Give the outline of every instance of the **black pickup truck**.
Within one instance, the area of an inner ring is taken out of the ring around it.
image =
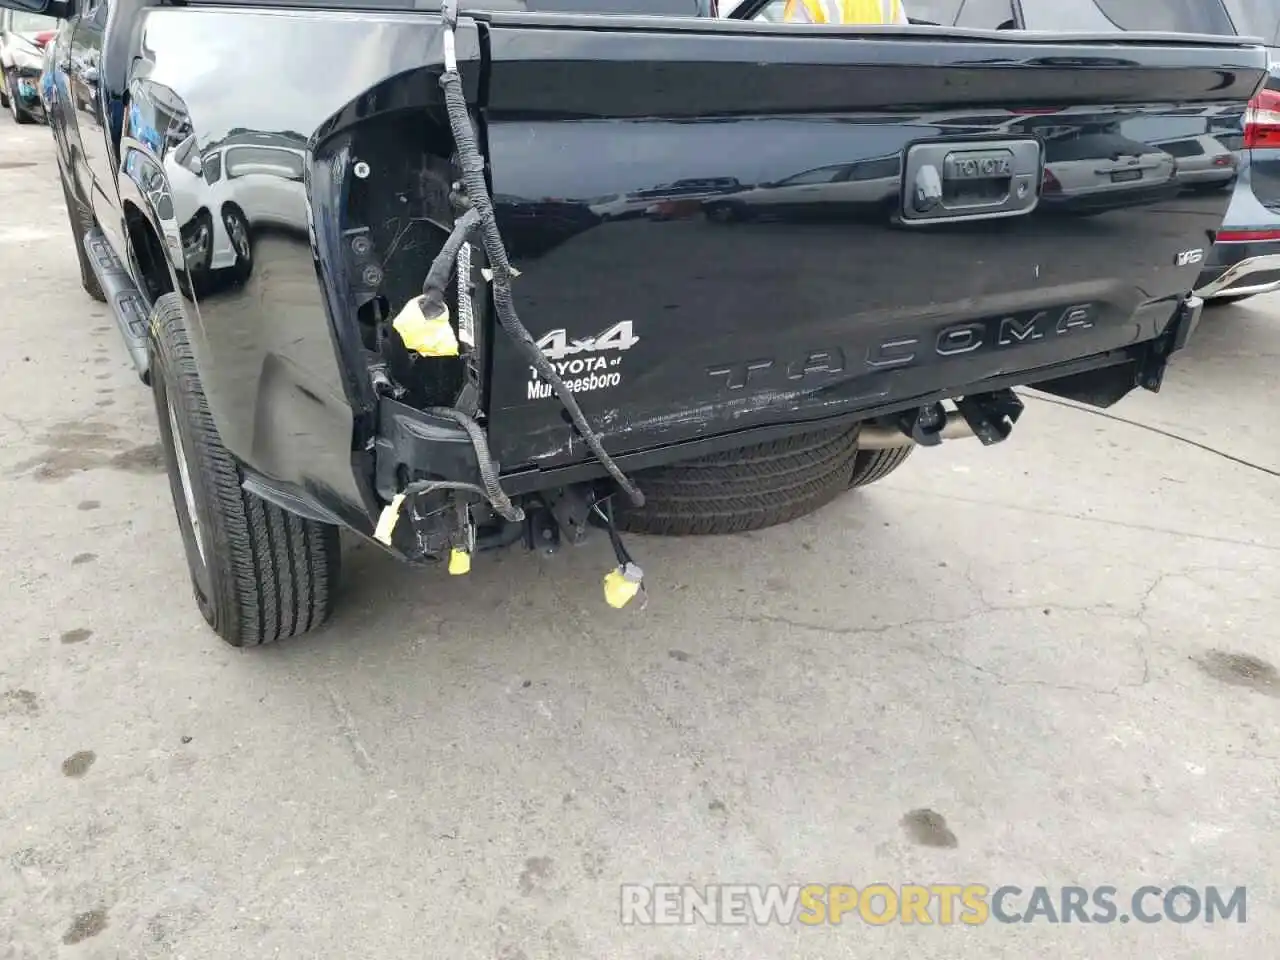
[[[1266,76],[1266,50],[1245,39],[1191,33],[1039,32],[1026,16],[1040,0],[969,3],[958,21],[869,28],[776,24],[759,1],[722,15],[702,0],[496,0],[429,10],[414,0],[3,0],[62,18],[44,89],[83,287],[111,305],[140,375],[153,389],[175,506],[200,610],[229,643],[255,644],[315,628],[332,609],[343,526],[410,561],[440,561],[459,574],[487,547],[580,540],[592,527],[610,536],[619,564],[605,576],[605,600],[617,607],[639,592],[641,575],[620,533],[727,534],[794,519],[897,468],[915,448],[975,434],[984,444],[1003,441],[1022,411],[1015,386],[1107,407],[1135,388],[1158,389],[1168,360],[1195,328],[1202,304],[1190,293],[1229,199],[1223,192],[1184,193],[1159,130],[1192,108],[1238,120]],[[1052,0],[1055,11],[1085,3],[1095,24],[1102,0]]]

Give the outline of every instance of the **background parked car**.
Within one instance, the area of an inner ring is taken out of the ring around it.
[[[1197,293],[1210,302],[1232,302],[1280,288],[1280,66],[1277,62],[1280,38],[1273,34],[1268,40],[1273,44],[1271,74],[1266,87],[1257,95],[1246,114],[1237,155],[1238,172],[1231,202],[1199,279]]]
[[[1190,136],[1163,141],[1154,145],[1176,159],[1176,178],[1180,186],[1196,190],[1227,189],[1235,184],[1237,163],[1236,151],[1220,138],[1208,133],[1198,133]]]
[[[1177,175],[1177,161],[1169,153],[1123,134],[1124,123],[1115,123],[1092,132],[1076,133],[1067,137],[1045,137],[1045,166],[1041,202],[1047,210],[1055,209],[1067,212],[1104,212],[1111,209],[1122,209],[1141,203],[1154,203],[1172,199],[1181,189]]]
[[[213,150],[203,157],[198,151],[196,134],[189,134],[176,149],[166,155],[164,163],[182,239],[183,256],[188,272],[200,277],[224,270],[233,270],[246,276],[251,266],[251,248],[248,223],[243,212],[233,199],[230,182],[223,174],[223,150]]]
[[[59,22],[49,16],[0,8],[0,71],[2,75],[0,86],[0,105],[6,107],[16,122],[23,123],[44,118],[44,107],[39,94],[40,77],[43,69],[45,47],[55,38]]]

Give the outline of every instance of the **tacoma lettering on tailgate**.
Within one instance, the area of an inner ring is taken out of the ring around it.
[[[855,364],[865,372],[907,367],[928,360],[963,355],[982,350],[997,350],[1062,336],[1094,327],[1097,311],[1095,304],[1088,303],[949,324],[935,334],[905,335],[882,340],[862,350],[831,347],[802,351],[789,358],[762,358],[707,367],[708,376],[723,381],[723,386],[736,390],[763,379],[796,381],[815,376],[840,374],[846,372],[850,357],[857,357]]]

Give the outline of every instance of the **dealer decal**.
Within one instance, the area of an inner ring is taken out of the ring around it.
[[[631,349],[640,339],[634,334],[632,321],[621,321],[593,336],[579,339],[569,338],[564,328],[549,331],[535,343],[572,393],[588,392],[618,386],[622,379],[622,354]],[[527,400],[542,399],[553,396],[552,386],[531,365],[527,387]]]

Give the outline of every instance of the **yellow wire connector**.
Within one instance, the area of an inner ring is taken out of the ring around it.
[[[455,547],[451,549],[448,564],[448,574],[456,576],[469,574],[471,568],[471,554],[466,550],[460,547]]]
[[[425,357],[456,357],[460,351],[458,341],[450,321],[450,312],[446,304],[438,302],[430,306],[431,316],[424,311],[428,306],[425,298],[420,296],[409,301],[396,317],[392,324],[407,349]]]
[[[403,493],[397,493],[390,503],[382,510],[374,532],[374,538],[390,547],[392,540],[392,534],[398,520],[401,508],[406,498]]]
[[[630,561],[612,570],[604,577],[603,583],[605,600],[612,607],[619,609],[631,602],[643,590],[643,572],[639,566]]]

